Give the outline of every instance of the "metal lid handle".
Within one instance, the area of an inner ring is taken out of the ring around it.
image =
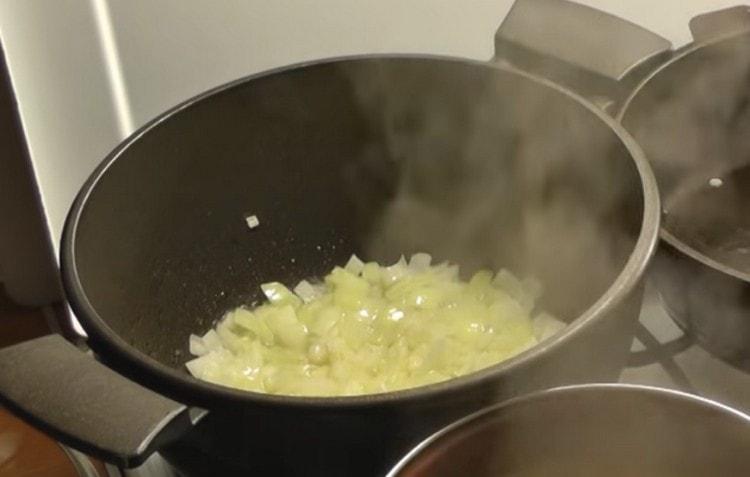
[[[587,87],[574,84],[579,76],[586,76],[589,83],[617,83],[643,65],[671,51],[672,44],[663,37],[623,19],[590,7],[565,0],[516,0],[507,16],[498,29],[495,36],[496,60],[506,60],[524,70],[544,76],[573,88],[586,95],[598,94],[602,91],[580,91]]]
[[[742,31],[746,31],[750,30],[750,7],[743,5],[715,11],[693,17],[689,24],[691,32],[695,41],[704,41]]]

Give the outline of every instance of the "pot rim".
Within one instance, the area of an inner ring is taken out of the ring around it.
[[[656,248],[660,218],[660,201],[654,175],[641,149],[625,129],[610,116],[575,93],[548,80],[505,65],[440,55],[406,54],[369,54],[329,58],[297,63],[253,74],[224,84],[201,93],[167,110],[138,129],[107,155],[88,178],[77,195],[66,219],[61,242],[60,257],[63,286],[72,309],[89,335],[92,348],[113,364],[117,371],[168,396],[186,403],[215,409],[224,405],[284,406],[288,407],[347,410],[371,408],[384,405],[414,403],[447,395],[464,387],[488,385],[497,378],[536,359],[541,355],[563,346],[583,328],[602,319],[607,312],[615,307],[637,287]],[[146,355],[127,343],[107,325],[88,300],[76,267],[75,243],[78,224],[89,197],[111,165],[134,143],[151,130],[200,101],[265,76],[334,63],[360,61],[373,59],[401,60],[442,61],[493,69],[531,81],[565,96],[598,117],[617,137],[629,153],[640,178],[643,206],[641,225],[637,240],[625,265],[607,290],[586,310],[555,336],[510,359],[479,371],[435,384],[385,393],[354,396],[318,397],[276,395],[239,390],[203,381],[169,367]]]
[[[619,109],[615,117],[618,123],[622,124],[637,96],[646,89],[652,80],[677,63],[689,56],[709,47],[744,36],[750,36],[750,30],[729,33],[701,42],[694,43],[686,47],[646,76],[638,84],[630,93]],[[689,245],[671,232],[662,224],[659,233],[660,239],[684,255],[714,270],[750,284],[750,273],[743,272],[716,260],[708,256]]]
[[[561,395],[594,392],[625,392],[651,395],[660,398],[673,399],[678,401],[691,403],[715,410],[725,415],[740,419],[750,426],[750,415],[714,400],[679,390],[646,385],[625,383],[591,383],[558,387],[539,391],[516,397],[480,410],[458,420],[442,428],[419,443],[404,456],[388,473],[385,477],[397,477],[406,466],[419,457],[420,454],[438,440],[443,437],[462,427],[470,424],[494,413],[523,404],[553,399]]]

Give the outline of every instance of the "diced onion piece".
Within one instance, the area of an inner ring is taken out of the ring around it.
[[[315,343],[309,346],[308,352],[308,356],[309,360],[312,364],[318,365],[322,365],[327,361],[328,355],[327,351],[326,346],[320,343]]]
[[[490,286],[493,278],[492,273],[486,270],[478,270],[472,277],[469,282],[469,286],[479,289],[486,288]]]
[[[209,350],[204,343],[202,338],[196,335],[191,334],[189,338],[189,351],[191,355],[198,356],[202,356],[208,353]]]
[[[264,294],[272,304],[281,306],[286,305],[298,306],[302,301],[285,286],[278,282],[270,282],[261,285],[261,288]]]
[[[215,330],[211,329],[202,337],[202,341],[205,347],[209,351],[215,351],[219,350],[223,348],[220,337]]]
[[[519,279],[506,269],[501,269],[496,275],[492,282],[493,285],[510,294],[514,299],[523,293],[523,288]]]
[[[301,280],[295,287],[293,291],[304,303],[308,303],[319,297],[321,294],[321,290],[317,288],[312,285],[306,280]]]
[[[408,266],[403,254],[398,261],[394,264],[390,266],[382,268],[383,275],[382,276],[385,283],[392,283],[398,280],[404,276],[408,273]]]
[[[529,312],[533,309],[534,303],[538,297],[537,295],[541,293],[541,283],[535,280],[527,279],[522,281],[506,269],[501,269],[494,278],[493,285],[505,292],[518,302],[525,311]]]
[[[212,351],[202,356],[189,361],[186,364],[188,371],[196,377],[202,378],[208,374],[211,370],[217,370],[219,363],[219,358],[221,354],[221,351]]]
[[[251,229],[258,227],[260,223],[258,217],[255,215],[250,215],[245,217],[246,222],[247,226]]]
[[[426,270],[430,266],[432,258],[429,254],[425,253],[417,253],[412,255],[409,261],[409,269],[413,272],[420,272]]]
[[[457,281],[459,277],[459,267],[456,265],[451,265],[446,262],[445,262],[433,267],[433,270],[441,276],[448,281]]]
[[[359,275],[363,269],[365,264],[354,254],[352,254],[349,260],[345,266],[344,269],[351,273],[355,275]]]
[[[522,279],[522,287],[526,295],[530,300],[535,301],[541,297],[542,293],[543,287],[540,281],[534,278],[529,277]]]
[[[255,338],[265,345],[269,346],[274,344],[274,337],[273,332],[269,329],[264,320],[262,320],[249,311],[243,308],[238,308],[228,313],[225,319],[231,319],[234,324],[242,328],[251,332]]]
[[[377,263],[373,262],[369,262],[364,265],[361,275],[365,280],[374,285],[380,283],[381,279],[381,267]]]
[[[227,313],[221,322],[202,337],[191,336],[190,351],[199,356],[186,364],[188,371],[200,379],[240,389],[277,394],[300,395],[347,395],[385,392],[433,383],[476,371],[514,356],[561,330],[566,325],[545,312],[530,318],[542,287],[531,279],[520,280],[506,270],[495,275],[485,270],[477,271],[469,281],[460,280],[457,266],[445,262],[434,266],[428,254],[414,254],[407,263],[403,256],[393,265],[384,268],[373,262],[364,264],[354,256],[345,267],[335,267],[319,285],[302,280],[292,291],[276,281],[261,286],[269,302],[251,309],[238,308]]]
[[[307,328],[298,320],[294,310],[291,306],[288,305],[277,309],[264,320],[269,329],[273,332],[274,336],[279,340],[280,344],[289,348],[301,348],[305,345],[307,336]]]
[[[566,327],[566,323],[559,320],[546,312],[542,312],[534,318],[532,323],[535,337],[538,342],[543,341],[555,335]]]
[[[206,368],[211,365],[215,362],[213,357],[206,355],[192,360],[185,363],[185,365],[190,373],[190,374],[199,379],[203,379],[206,374]]]

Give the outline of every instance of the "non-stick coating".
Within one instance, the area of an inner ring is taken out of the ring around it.
[[[613,264],[597,264],[577,245],[543,224],[536,233],[550,233],[540,254],[575,256],[576,268],[536,266],[554,300],[551,306],[569,320],[576,317],[607,289],[631,253],[642,217],[641,193],[636,169],[623,145],[584,108],[572,109],[557,93],[500,71],[456,62],[405,60],[367,60],[319,65],[255,79],[216,94],[173,115],[130,143],[99,179],[84,205],[75,235],[76,268],[86,297],[112,330],[139,351],[177,370],[187,358],[187,335],[205,332],[227,309],[259,299],[259,284],[275,279],[292,285],[300,279],[320,275],[355,252],[367,259],[394,260],[399,254],[425,250],[467,266],[510,266],[525,272],[528,264],[520,262],[524,207],[529,203],[563,207],[571,223],[596,221],[593,239],[606,247]],[[421,224],[426,228],[403,235],[390,230],[368,245],[385,205],[407,179],[422,200],[451,218],[450,210],[465,201],[495,201],[481,219],[485,222],[458,248],[444,237],[459,236],[461,222],[449,220],[435,227],[417,213],[403,227]],[[420,143],[411,157],[395,157],[387,144],[391,134],[400,134]],[[243,218],[248,212],[259,216],[261,226],[250,231]],[[433,118],[448,122],[445,131],[429,132]],[[396,133],[387,130],[386,114],[394,114]],[[496,192],[493,196],[471,195],[472,188]]]

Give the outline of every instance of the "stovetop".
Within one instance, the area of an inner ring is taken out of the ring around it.
[[[713,356],[683,332],[668,315],[655,288],[648,283],[639,325],[633,345],[630,366],[621,373],[621,382],[651,385],[676,389],[696,394],[725,403],[745,412],[750,412],[750,374],[729,364],[722,360]]]

